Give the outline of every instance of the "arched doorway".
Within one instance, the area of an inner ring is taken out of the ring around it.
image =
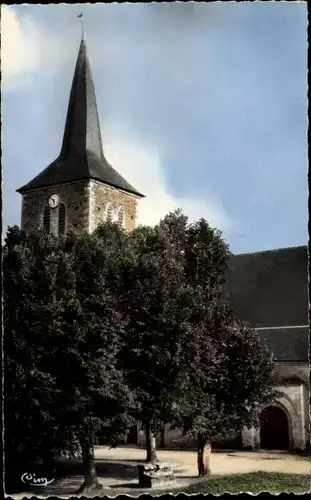
[[[270,406],[263,410],[260,416],[260,435],[261,447],[262,449],[279,450],[289,450],[289,422],[286,413],[280,408],[276,406]]]

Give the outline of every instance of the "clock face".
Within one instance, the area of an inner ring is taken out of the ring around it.
[[[52,194],[49,199],[49,205],[51,208],[55,208],[59,205],[60,199],[59,195],[57,194]]]

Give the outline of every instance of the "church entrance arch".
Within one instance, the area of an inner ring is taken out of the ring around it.
[[[289,423],[288,418],[284,410],[277,406],[269,406],[262,411],[260,415],[260,435],[261,447],[262,449],[277,450],[288,450],[290,445],[289,440]]]

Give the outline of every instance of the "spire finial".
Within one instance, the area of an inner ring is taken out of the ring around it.
[[[82,40],[83,38],[84,40],[84,33],[83,18],[83,14],[82,12],[76,16],[80,19],[81,27]]]

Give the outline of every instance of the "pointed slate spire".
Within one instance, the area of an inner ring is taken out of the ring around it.
[[[102,160],[104,159],[97,106],[93,81],[89,61],[87,55],[84,37],[82,36],[77,60],[71,90],[64,133],[62,147],[60,156],[66,157],[70,154],[80,155],[87,151],[95,154]]]
[[[86,179],[95,179],[143,198],[143,195],[136,191],[107,161],[103,152],[101,133],[94,86],[89,60],[87,55],[86,44],[82,32],[82,36],[77,59],[71,89],[62,144],[61,151],[57,159],[31,181],[17,191],[21,193],[37,188]]]

